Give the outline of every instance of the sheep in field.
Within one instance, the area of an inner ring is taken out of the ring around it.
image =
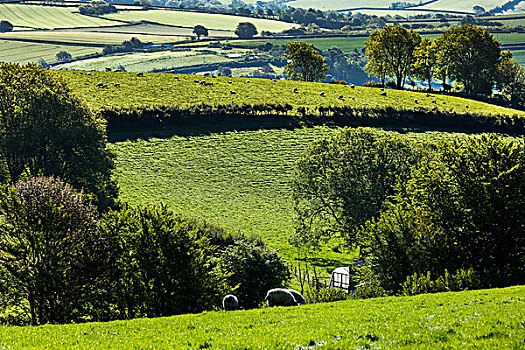
[[[306,301],[302,294],[297,291],[293,289],[288,289],[288,290],[294,297],[297,303],[302,304],[306,304]]]
[[[222,302],[223,308],[225,311],[229,311],[236,310],[238,307],[238,301],[237,297],[231,294],[229,294],[224,297]]]
[[[277,306],[294,306],[298,305],[298,304],[293,295],[288,289],[280,288],[276,288],[274,289],[270,289],[267,293],[265,299],[270,307]]]

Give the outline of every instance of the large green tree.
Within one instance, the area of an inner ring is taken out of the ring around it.
[[[463,84],[466,93],[490,93],[494,84],[498,64],[502,54],[500,44],[489,31],[470,24],[465,24],[457,27],[451,28],[444,32],[442,36],[436,39],[437,50],[438,54],[437,59],[438,64],[445,73],[451,78]]]
[[[283,55],[289,61],[285,68],[288,79],[307,81],[311,82],[314,81],[320,81],[324,79],[326,73],[329,69],[328,65],[325,62],[325,58],[315,49],[313,45],[303,42],[291,42],[286,44],[287,52]]]
[[[353,129],[346,128],[330,137],[319,141],[313,144],[298,161],[293,180],[293,193],[297,217],[296,230],[292,243],[300,247],[316,246],[321,242],[334,238],[344,238],[351,245],[355,244],[356,232],[361,225],[379,214],[387,197],[393,193],[393,187],[397,180],[407,177],[411,165],[418,161],[422,151],[419,147],[393,133],[386,133],[364,128]]]
[[[384,77],[391,77],[396,79],[396,88],[402,88],[406,79],[410,74],[414,60],[414,51],[421,41],[421,36],[412,29],[408,30],[400,26],[386,26],[384,29],[375,31],[371,33],[369,40],[365,41],[365,45],[366,49],[365,54],[369,61],[366,66],[366,69],[370,75],[378,77],[384,80]]]
[[[431,91],[432,87],[431,85],[435,70],[436,58],[436,47],[434,43],[428,38],[424,38],[416,48],[414,52],[413,74],[417,77],[424,80],[428,83],[428,89]]]
[[[205,27],[201,25],[197,25],[193,28],[193,32],[196,36],[197,35],[198,40],[200,40],[200,37],[203,36],[208,36],[208,29]]]
[[[512,103],[516,103],[523,104],[525,101],[525,68],[515,59],[510,51],[504,51],[502,57],[497,67],[498,73],[496,85],[511,102]]]
[[[113,156],[107,148],[104,126],[64,82],[52,72],[41,69],[37,64],[22,65],[2,63],[0,67],[0,155],[8,176],[4,181],[16,181],[24,171],[34,175],[57,176],[75,187],[95,196],[97,204],[104,207],[111,204],[117,195],[117,185],[111,178],[111,172],[114,167]]]
[[[253,37],[258,34],[258,32],[254,24],[249,22],[243,22],[239,23],[235,31],[235,33],[239,38],[244,39],[249,39]]]

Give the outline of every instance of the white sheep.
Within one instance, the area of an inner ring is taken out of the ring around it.
[[[225,311],[229,311],[236,310],[238,307],[238,300],[236,296],[231,294],[228,294],[223,298],[222,303],[223,308]]]
[[[300,304],[306,304],[306,301],[302,294],[297,291],[293,289],[288,289],[289,292],[293,295],[296,302]]]
[[[276,288],[274,289],[270,289],[267,293],[265,299],[270,307],[277,306],[294,306],[298,305],[298,304],[293,295],[288,289],[280,288]]]
[[[320,96],[324,96],[325,94],[325,92],[323,91],[321,91]]]

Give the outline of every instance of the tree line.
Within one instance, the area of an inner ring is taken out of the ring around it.
[[[517,103],[523,103],[525,96],[525,70],[512,56],[510,51],[502,52],[500,44],[489,31],[470,24],[466,24],[449,29],[435,39],[423,38],[416,32],[400,26],[387,26],[383,29],[374,31],[365,43],[366,50],[365,54],[368,59],[366,69],[370,75],[379,79],[383,85],[387,84],[387,78],[394,79],[393,86],[398,89],[403,88],[409,78],[420,79],[428,83],[428,88],[432,89],[432,81],[439,79],[445,89],[450,89],[449,81],[454,81],[458,84],[458,88],[469,95],[483,94],[490,96],[494,87],[501,89],[508,99]]]

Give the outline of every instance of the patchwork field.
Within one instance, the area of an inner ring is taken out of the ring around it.
[[[134,349],[138,348],[173,349],[317,349],[516,349],[525,349],[525,287],[519,286],[510,288],[420,295],[413,297],[396,297],[314,304],[287,308],[281,307],[229,312],[209,312],[164,318],[66,325],[49,325],[38,327],[0,327],[0,345],[8,349],[32,349],[36,348],[57,349],[71,348],[80,349]]]
[[[47,62],[55,62],[57,53],[64,50],[70,53],[74,58],[80,56],[92,54],[102,51],[100,47],[80,46],[61,45],[53,44],[35,43],[0,40],[0,61],[24,63],[31,62],[37,62],[41,59],[43,59]]]
[[[120,22],[97,17],[85,16],[80,14],[76,8],[32,5],[12,4],[0,4],[0,19],[8,21],[17,27],[27,27],[37,29],[67,28],[80,27],[111,26],[118,24]]]
[[[474,6],[481,6],[488,11],[498,6],[500,6],[509,1],[505,0],[485,0],[481,1],[477,0],[438,0],[438,1],[422,6],[418,6],[417,8],[425,9],[440,10],[452,10],[470,12],[474,12],[473,9]]]
[[[280,32],[297,26],[296,24],[287,23],[273,20],[250,18],[227,15],[190,12],[163,10],[150,10],[146,11],[121,11],[117,13],[105,15],[104,18],[120,21],[127,22],[148,21],[163,24],[174,25],[186,27],[193,27],[199,23],[209,29],[222,30],[234,30],[240,22],[250,22],[254,24],[259,32],[264,31]]]

